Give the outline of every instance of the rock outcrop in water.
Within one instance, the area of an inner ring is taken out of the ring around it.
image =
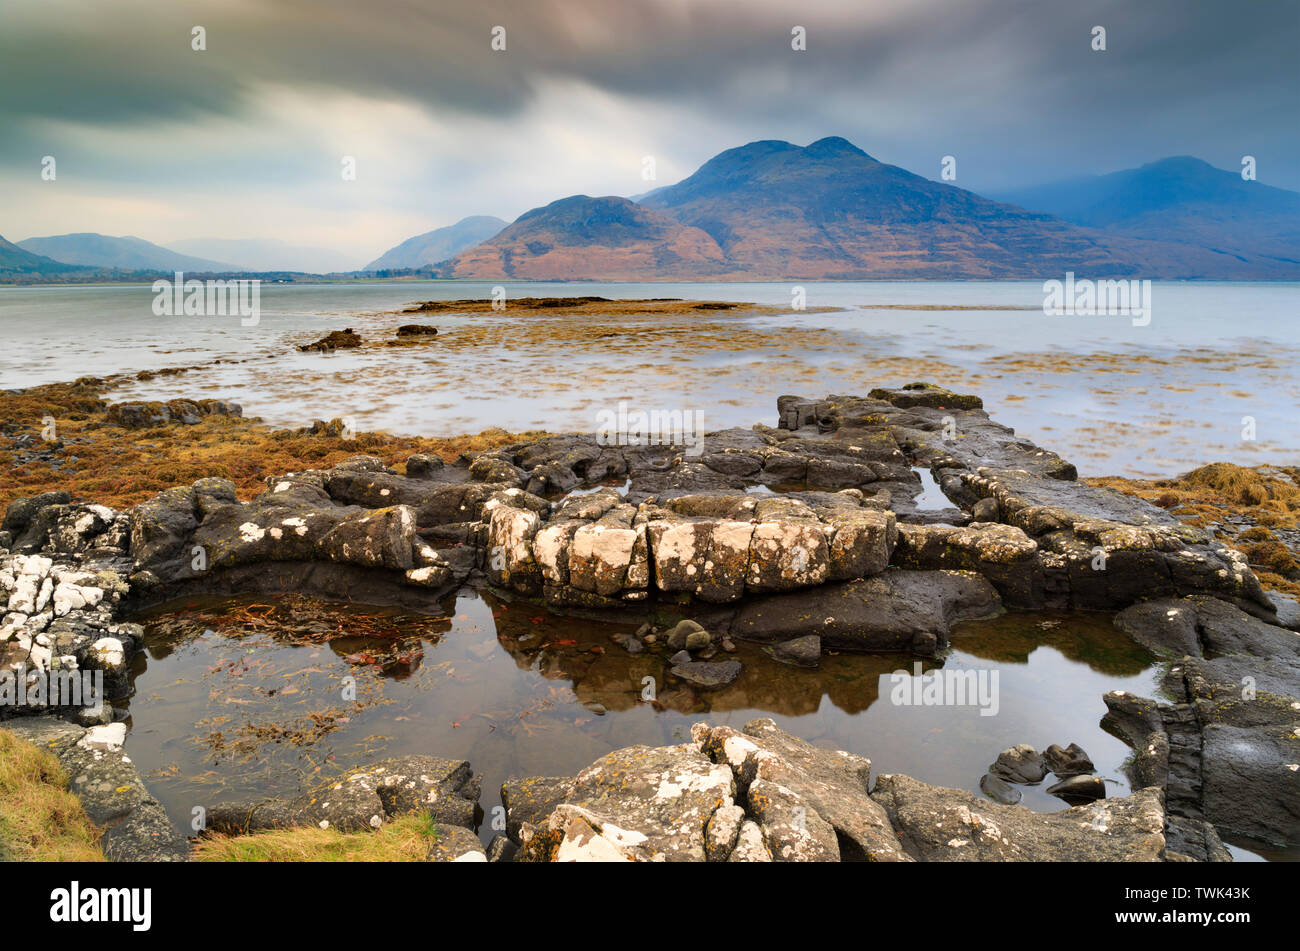
[[[589,435],[558,435],[461,458],[454,463],[413,455],[401,473],[363,455],[331,468],[271,477],[260,497],[243,502],[227,480],[206,479],[162,492],[125,514],[53,493],[13,502],[0,529],[2,666],[30,673],[62,668],[103,672],[109,693],[123,685],[140,630],[119,618],[121,611],[187,592],[293,591],[428,606],[463,583],[489,585],[509,596],[624,621],[692,617],[710,638],[673,662],[680,677],[724,684],[736,662],[710,655],[733,638],[767,643],[789,663],[815,663],[823,649],[936,653],[946,647],[951,623],[1011,609],[1120,610],[1119,623],[1141,642],[1175,660],[1167,684],[1173,704],[1108,695],[1112,725],[1134,745],[1133,794],[1046,817],[899,777],[882,777],[868,795],[865,760],[817,750],[760,722],[741,734],[700,726],[687,746],[612,753],[572,780],[535,780],[506,789],[510,829],[524,859],[579,857],[745,860],[817,858],[1224,858],[1214,827],[1282,846],[1296,843],[1300,636],[1277,624],[1277,610],[1239,554],[1145,502],[1077,482],[1073,465],[987,418],[978,398],[915,383],[858,397],[780,398],[778,426],[709,433],[693,446],[621,445]],[[218,824],[237,829],[390,815],[382,781],[366,779],[333,817],[311,798],[218,814]],[[439,760],[436,798],[463,811],[477,798],[466,764]],[[940,509],[921,507],[919,469],[928,469],[951,505]],[[660,777],[631,798],[610,777]],[[102,711],[62,710],[88,724],[113,717]],[[42,704],[0,708],[0,717],[51,710]],[[793,809],[808,820],[795,833]]]

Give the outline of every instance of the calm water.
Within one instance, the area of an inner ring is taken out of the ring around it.
[[[1155,284],[1151,325],[1139,328],[1125,317],[1045,317],[1038,282],[999,283],[843,283],[806,285],[808,307],[841,306],[842,312],[743,317],[714,313],[667,319],[442,314],[402,319],[391,312],[419,299],[488,298],[491,285],[464,283],[265,286],[260,324],[246,328],[234,317],[156,317],[150,287],[0,288],[0,333],[5,341],[0,386],[8,388],[125,371],[196,365],[194,372],[122,386],[109,399],[211,397],[232,399],[276,426],[304,426],[316,418],[352,416],[359,428],[446,436],[496,426],[509,429],[592,430],[598,412],[626,399],[635,408],[696,410],[709,428],[773,421],[777,394],[864,393],[873,386],[926,378],[980,392],[994,417],[1074,460],[1084,474],[1171,475],[1220,458],[1240,463],[1293,462],[1300,452],[1294,407],[1300,401],[1298,284]],[[509,296],[597,295],[615,298],[672,297],[750,301],[789,308],[792,290],[786,284],[511,284]],[[353,327],[369,338],[390,335],[394,324],[412,319],[435,323],[442,333],[428,346],[302,355],[294,347],[332,329]],[[1243,417],[1255,419],[1256,441],[1242,440]],[[934,310],[925,308],[974,306],[994,309]]]
[[[1014,744],[1078,743],[1090,754],[1113,797],[1129,792],[1121,768],[1129,749],[1100,728],[1103,692],[1120,688],[1151,697],[1159,673],[1152,656],[1114,629],[1105,615],[1013,615],[959,627],[949,657],[922,666],[997,671],[997,714],[983,717],[977,707],[904,706],[891,701],[893,671],[915,672],[908,655],[829,655],[815,671],[776,664],[755,645],[738,645],[743,675],[726,689],[699,692],[666,678],[666,654],[631,655],[608,640],[616,625],[556,617],[530,606],[466,591],[448,601],[444,618],[406,614],[390,609],[326,603],[298,596],[251,599],[199,598],[172,603],[146,615],[147,649],[136,660],[128,750],[174,818],[186,828],[194,805],[295,791],[363,762],[408,752],[468,759],[483,781],[484,839],[489,838],[501,782],[510,776],[571,775],[611,750],[637,744],[684,743],[694,721],[737,726],[762,715],[822,747],[854,751],[873,760],[873,775],[894,771],[978,793],[978,781],[999,752]],[[1026,806],[1053,812],[1067,805],[1044,792],[1048,784],[1024,788]],[[657,683],[658,705],[639,701],[646,676]],[[344,701],[341,686],[348,675],[357,680],[356,701]]]

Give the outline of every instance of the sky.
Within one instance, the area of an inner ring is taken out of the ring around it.
[[[138,236],[160,244],[192,238],[265,238],[337,250],[361,265],[408,237],[478,213],[509,219],[569,194],[635,195],[681,179],[718,152],[761,138],[807,143],[828,135],[842,135],[874,157],[937,180],[944,155],[956,157],[956,185],[985,193],[1126,168],[1185,153],[1234,171],[1251,154],[1261,182],[1300,191],[1300,3],[1287,0],[566,0],[0,0],[0,234],[11,240],[81,231]],[[792,49],[793,28],[804,27],[807,49]],[[1105,27],[1106,50],[1093,50],[1096,26]],[[53,181],[41,176],[47,155],[55,159]],[[492,49],[496,27],[504,28],[504,50]],[[652,156],[654,180],[642,177]]]

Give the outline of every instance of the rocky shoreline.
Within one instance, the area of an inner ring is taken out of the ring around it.
[[[224,806],[208,815],[208,829],[238,832],[311,823],[359,830],[424,807],[448,831],[437,858],[771,860],[1224,860],[1217,830],[1285,847],[1300,844],[1300,720],[1300,638],[1292,603],[1267,596],[1241,554],[1152,504],[1078,481],[1073,465],[989,419],[977,397],[914,383],[860,397],[780,398],[777,425],[708,433],[698,454],[679,447],[611,444],[592,435],[546,436],[445,461],[429,454],[412,454],[401,469],[362,455],[325,469],[274,474],[260,496],[243,502],[230,481],[210,478],[164,491],[124,513],[54,492],[13,502],[0,529],[0,586],[8,603],[0,628],[0,668],[102,671],[110,701],[99,713],[5,706],[3,714],[63,760],[93,820],[108,827],[106,854],[119,859],[184,858],[185,844],[124,755],[110,704],[141,641],[129,612],[187,593],[300,592],[429,608],[462,585],[484,586],[556,611],[645,623],[623,649],[668,651],[674,675],[705,690],[732,674],[727,642],[759,641],[786,662],[813,664],[823,649],[941,654],[953,623],[1005,611],[1106,610],[1137,640],[1169,659],[1168,702],[1108,694],[1108,723],[1134,747],[1131,794],[1046,815],[892,774],[870,780],[867,760],[815,748],[760,719],[740,731],[697,723],[689,744],[617,750],[571,778],[545,777],[506,783],[504,835],[485,851],[473,833],[478,789],[470,763],[409,756],[360,767],[335,790],[304,790],[302,800]],[[928,470],[949,504],[925,507],[919,470]]]

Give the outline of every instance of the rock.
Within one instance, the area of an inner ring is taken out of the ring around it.
[[[1023,807],[996,804],[961,790],[932,786],[906,776],[891,774],[879,776],[872,798],[883,807],[908,856],[921,861],[1153,861],[1165,859],[1165,810],[1160,789],[1144,788],[1123,799],[1110,799],[1053,813],[1035,813]]]
[[[362,345],[362,338],[349,327],[341,331],[336,330],[329,333],[325,336],[309,344],[299,346],[299,350],[305,352],[315,351],[320,352],[359,347]]]
[[[715,662],[693,661],[684,663],[675,662],[669,671],[674,675],[701,689],[714,689],[725,686],[733,682],[739,677],[742,667],[738,660]]]
[[[520,831],[525,822],[539,827],[550,814],[573,790],[574,780],[570,777],[535,777],[524,779],[511,779],[501,786],[501,796],[507,819],[506,835],[516,846],[521,842]]]
[[[86,749],[94,751],[120,751],[126,739],[126,723],[120,722],[102,725],[94,726],[87,729],[79,744]]]
[[[436,862],[488,862],[489,858],[477,836],[471,829],[453,825],[439,827],[433,844],[430,849],[425,861]]]
[[[980,781],[980,788],[989,798],[998,803],[1006,805],[1017,805],[1021,800],[1023,794],[1019,789],[1000,778],[991,774],[985,774]]]
[[[498,833],[490,840],[486,850],[487,860],[492,863],[505,862],[512,862],[519,847],[505,835]]]
[[[610,640],[631,654],[638,654],[644,652],[644,645],[641,640],[634,636],[623,632],[615,632],[610,635]]]
[[[1091,773],[1095,770],[1094,765],[1084,750],[1072,742],[1068,747],[1063,749],[1057,744],[1050,745],[1042,754],[1043,761],[1049,770],[1061,779],[1077,775]]]
[[[420,454],[414,454],[408,458],[406,465],[406,475],[410,478],[424,479],[432,478],[433,474],[445,467],[444,461],[436,455]]]
[[[324,783],[293,799],[220,804],[208,811],[208,828],[238,834],[264,829],[311,825],[350,833],[379,827],[384,820],[411,813],[426,813],[441,826],[473,826],[479,792],[478,780],[474,778],[468,762],[447,760],[429,756],[409,755],[389,759],[348,773],[333,781]]]
[[[406,337],[434,336],[438,334],[438,329],[430,325],[416,324],[405,324],[399,326],[396,330],[396,337]]]
[[[681,650],[687,648],[687,640],[691,634],[706,633],[703,627],[693,620],[686,619],[679,622],[667,633],[667,643],[670,648],[676,650]]]
[[[1274,591],[1265,592],[1276,609],[1276,623],[1280,626],[1293,630],[1300,630],[1300,602],[1295,597]]]
[[[821,638],[814,634],[792,639],[766,648],[767,653],[777,661],[794,666],[813,668],[819,665],[821,653]]]
[[[735,846],[727,858],[727,862],[741,863],[752,862],[764,863],[774,861],[765,841],[761,827],[755,822],[747,820],[740,825]]]
[[[883,400],[899,408],[926,407],[937,409],[974,410],[983,408],[983,401],[976,395],[958,394],[935,384],[915,382],[896,389],[886,388],[877,388],[870,391],[869,398],[875,400]]]
[[[68,778],[68,789],[79,797],[88,819],[105,830],[101,844],[106,858],[112,862],[187,861],[190,850],[185,838],[170,820],[161,804],[150,794],[131,759],[121,750],[126,728],[125,722],[102,725],[85,730],[65,721],[46,716],[6,722],[5,728],[55,754]]]
[[[1190,596],[1179,599],[1159,599],[1134,605],[1119,613],[1114,620],[1115,625],[1146,647],[1165,656],[1178,657],[1188,655],[1198,658],[1204,654],[1244,654],[1257,657],[1284,658],[1291,664],[1300,663],[1300,636],[1286,628],[1265,622],[1234,605],[1215,598],[1200,596]]]
[[[42,509],[51,505],[65,505],[71,502],[71,497],[67,491],[52,491],[29,497],[19,497],[10,503],[0,524],[0,529],[14,537],[21,536]]]
[[[192,400],[175,399],[165,402],[121,403],[108,405],[105,413],[109,422],[128,429],[153,428],[171,424],[195,425],[208,415],[242,416],[242,408],[237,404],[211,399]]]
[[[819,634],[824,648],[866,651],[911,651],[932,655],[947,644],[949,626],[956,621],[990,616],[1000,611],[1000,599],[991,584],[973,572],[940,571],[936,572],[890,570],[873,578],[824,586],[804,592],[745,600],[736,611],[727,631],[731,637],[768,642],[809,634]]]
[[[729,727],[693,726],[692,739],[714,761],[728,764],[737,779],[738,801],[760,834],[747,833],[742,825],[732,860],[768,859],[761,857],[767,851],[775,861],[898,861],[907,859],[883,811],[868,794],[870,761],[845,752],[824,750],[782,731],[769,719],[756,719],[745,726],[743,734]]]
[[[1034,785],[1042,781],[1046,775],[1046,769],[1043,758],[1029,744],[1021,744],[1003,751],[989,768],[990,774],[1007,782],[1019,784]]]
[[[711,644],[711,638],[707,631],[692,631],[687,635],[684,646],[687,651],[693,652],[707,649]]]
[[[881,808],[867,795],[870,762],[850,754],[819,749],[776,728],[771,720],[755,720],[741,733],[731,728],[695,724],[690,744],[659,748],[633,747],[608,754],[570,781],[561,801],[548,808],[532,796],[532,819],[521,824],[519,861],[726,861],[907,860]],[[565,789],[557,780],[538,780],[548,794]],[[508,823],[520,820],[514,806],[508,807]]]
[[[1047,788],[1047,792],[1075,805],[1105,798],[1106,791],[1104,782],[1098,777],[1086,775],[1074,775]]]
[[[526,823],[521,830],[521,848],[516,861],[666,860],[671,861],[702,861],[706,860],[705,827],[715,811],[732,803],[736,784],[728,766],[715,764],[692,745],[659,748],[633,747],[608,754],[577,775],[563,803],[554,808],[543,824]]]
[[[690,653],[683,649],[670,656],[670,663],[674,665],[690,664],[693,659]]]
[[[1044,572],[1037,543],[1018,527],[992,523],[976,523],[961,527],[946,525],[900,525],[898,542],[893,563],[901,567],[922,570],[966,570],[978,572],[996,588],[1004,601],[1016,607],[1042,608],[1044,599]]]
[[[996,500],[992,498],[985,498],[977,501],[971,508],[971,518],[973,522],[998,522],[1000,517],[1000,508]]]

